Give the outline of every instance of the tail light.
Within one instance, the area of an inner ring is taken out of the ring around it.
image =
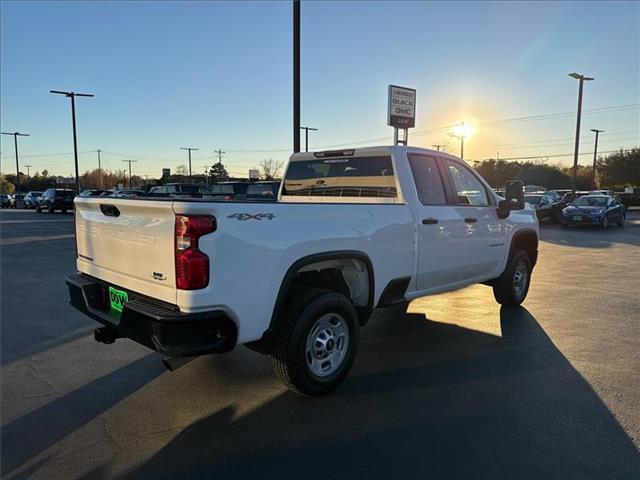
[[[199,238],[216,230],[216,217],[205,215],[175,215],[175,258],[176,284],[178,289],[191,290],[205,288],[209,282],[209,257],[199,250]]]

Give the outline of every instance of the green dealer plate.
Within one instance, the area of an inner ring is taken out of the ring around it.
[[[125,303],[128,302],[128,296],[127,292],[116,289],[112,287],[109,287],[109,291],[110,303],[111,310],[121,313],[123,309]]]
[[[579,215],[574,215],[573,218],[574,221],[581,221],[582,219],[583,218]]]

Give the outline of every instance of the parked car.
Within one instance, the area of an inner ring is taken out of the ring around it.
[[[275,201],[277,197],[280,186],[280,182],[276,181],[266,181],[262,182],[252,182],[248,184],[245,194],[245,198],[248,200],[256,200]]]
[[[106,190],[100,189],[87,189],[83,191],[82,191],[80,195],[80,197],[97,197],[102,195]]]
[[[24,208],[24,200],[25,194],[23,193],[15,193],[11,195],[11,199],[12,203],[11,208]]]
[[[571,192],[566,193],[561,200],[568,205],[576,199],[582,196],[586,195],[590,192],[584,191],[577,191],[576,190],[575,195]]]
[[[612,223],[616,223],[619,227],[623,227],[626,219],[626,213],[624,205],[612,196],[608,195],[586,195],[577,199],[568,206],[562,211],[561,222],[563,227],[567,227],[570,225],[598,225],[605,229]]]
[[[1,194],[0,197],[1,204],[1,208],[11,208],[12,202],[13,204],[12,199],[10,195],[8,194]]]
[[[201,198],[203,194],[209,193],[207,186],[181,183],[171,183],[153,187],[149,190],[149,194],[154,195],[158,195],[179,196]]]
[[[204,197],[217,197],[226,200],[232,200],[242,198],[246,195],[247,189],[250,183],[246,182],[220,182],[210,186],[209,191]]]
[[[536,211],[536,214],[539,221],[548,220],[554,223],[558,223],[559,221],[561,209],[561,202],[556,200],[556,196],[547,192],[542,193],[526,194],[524,198],[526,202],[532,205]]]
[[[175,365],[183,357],[229,351],[241,343],[273,357],[274,371],[291,390],[307,395],[323,395],[337,387],[348,374],[357,351],[361,327],[365,326],[373,309],[401,304],[419,297],[482,283],[491,285],[497,303],[513,307],[524,302],[538,254],[538,224],[533,207],[525,204],[521,183],[510,183],[505,200],[497,196],[480,176],[463,161],[442,152],[403,146],[394,146],[294,154],[289,161],[277,202],[174,199],[169,202],[145,198],[130,200],[109,198],[109,206],[101,212],[102,198],[76,198],[77,273],[67,277],[70,304],[103,325],[95,334],[95,340],[110,344],[122,336],[168,355],[166,363]]]
[[[37,205],[37,200],[41,195],[42,197],[43,192],[39,191],[31,191],[26,194],[24,198],[25,208],[30,209],[35,209]]]
[[[64,214],[68,210],[72,210],[74,207],[73,201],[75,196],[75,191],[70,189],[64,189],[50,188],[45,191],[41,197],[39,197],[36,207],[36,210],[39,214],[43,209],[53,214],[56,210],[61,210]]]

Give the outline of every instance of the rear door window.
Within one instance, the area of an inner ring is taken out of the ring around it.
[[[397,197],[396,181],[390,156],[376,156],[374,157],[327,158],[291,162],[288,168],[284,182],[283,195],[302,196],[362,197],[380,197],[393,198]]]
[[[435,158],[421,155],[409,155],[409,161],[417,191],[420,202],[424,205],[441,205],[446,204],[446,198],[444,188]]]

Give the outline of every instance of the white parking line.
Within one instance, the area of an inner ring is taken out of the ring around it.
[[[64,234],[66,235],[43,236],[33,236],[13,238],[0,240],[0,246],[4,246],[20,244],[31,242],[47,241],[65,239],[70,239],[74,238],[74,234]]]
[[[0,224],[12,224],[35,223],[69,223],[73,222],[73,218],[69,218],[71,219],[59,220],[6,220],[0,221]]]

